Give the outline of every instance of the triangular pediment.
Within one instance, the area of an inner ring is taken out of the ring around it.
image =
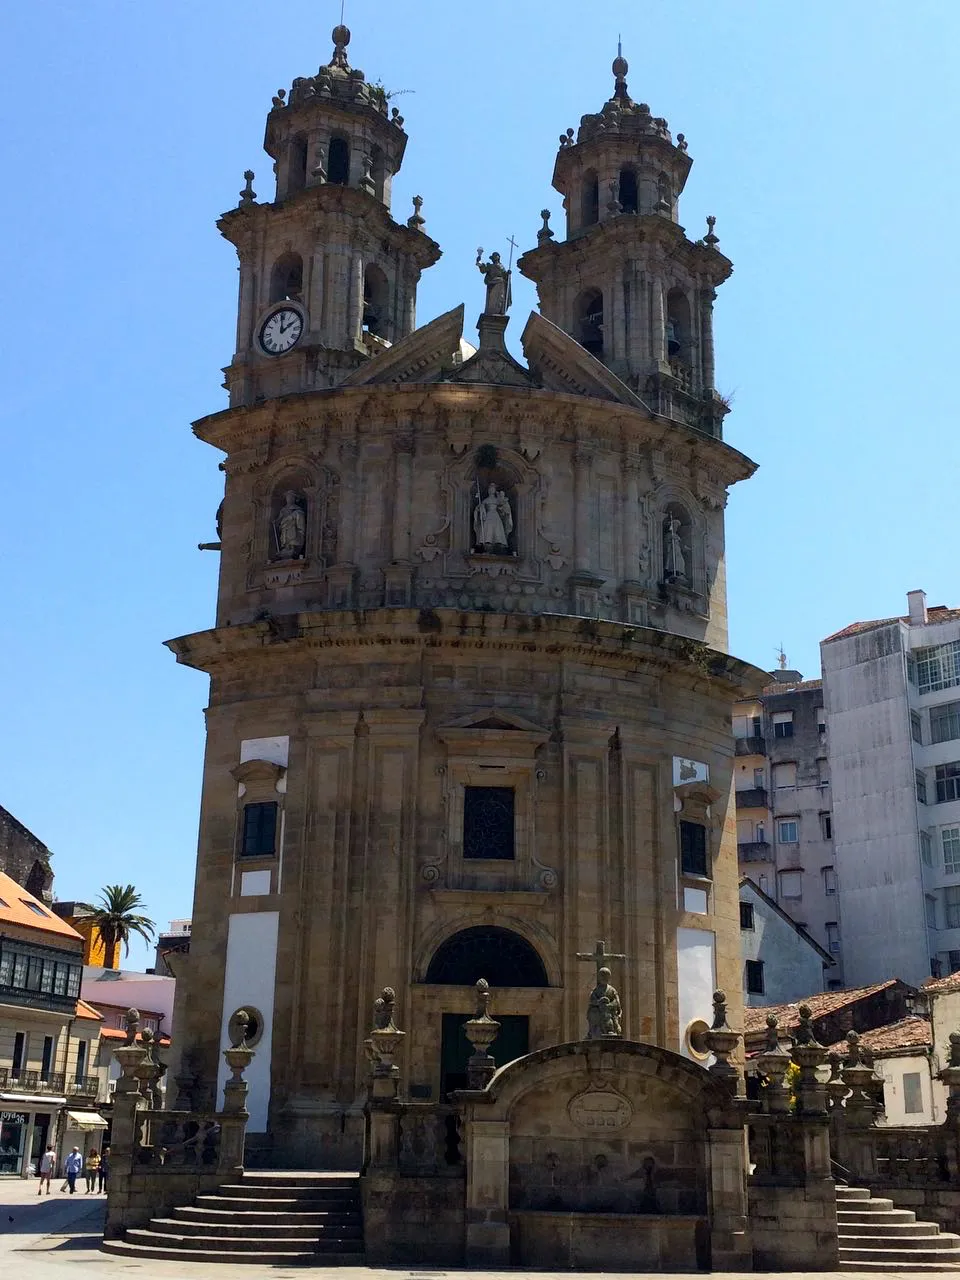
[[[505,350],[488,350],[481,343],[481,348],[469,359],[444,379],[449,382],[512,386],[528,388],[541,386],[539,382]]]
[[[381,352],[354,371],[339,386],[352,387],[377,384],[401,384],[407,382],[435,382],[454,365],[460,354],[464,320],[464,306],[462,304],[419,328],[388,349]]]
[[[497,708],[492,708],[482,711],[476,711],[451,721],[441,728],[445,729],[496,730],[502,732],[519,732],[544,734],[548,732],[544,727],[512,712]]]
[[[537,313],[531,313],[521,338],[524,353],[532,369],[536,371],[542,386],[546,389],[607,400],[634,408],[649,410],[643,401],[619,378],[567,333]]]

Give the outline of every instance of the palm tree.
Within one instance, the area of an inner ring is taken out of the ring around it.
[[[105,968],[116,968],[118,946],[123,942],[125,955],[129,953],[129,937],[135,933],[148,942],[152,940],[156,930],[155,923],[148,917],[137,912],[144,906],[143,900],[132,884],[125,885],[106,885],[101,892],[100,904],[93,910],[92,921],[99,933],[105,947]]]

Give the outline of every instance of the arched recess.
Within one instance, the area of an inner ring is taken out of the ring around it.
[[[584,175],[582,180],[580,198],[580,224],[581,228],[596,224],[599,220],[599,181],[596,172],[589,169]]]
[[[364,273],[363,316],[363,328],[383,339],[389,339],[389,282],[383,270],[377,264],[368,264]]]
[[[497,926],[483,924],[463,929],[446,939],[437,949],[431,958],[424,980],[427,984],[471,986],[484,977],[494,988],[519,987],[549,987],[546,968],[538,952],[529,941],[513,931]]]
[[[303,287],[303,261],[300,255],[292,251],[288,251],[280,256],[275,262],[271,271],[269,301],[273,303],[287,299],[300,300]]]
[[[303,189],[306,185],[308,154],[308,141],[305,135],[297,134],[289,141],[287,180],[287,194],[291,195]]]
[[[666,343],[668,361],[688,369],[691,364],[691,354],[692,336],[690,303],[686,294],[680,288],[671,288],[667,294]]]
[[[350,148],[348,140],[342,135],[332,135],[330,140],[328,158],[328,182],[335,185],[348,185],[350,173]]]
[[[579,293],[574,303],[573,335],[587,351],[599,359],[604,357],[604,301],[602,292],[598,289],[592,288]]]
[[[336,563],[339,518],[338,505],[339,490],[338,475],[327,467],[319,466],[306,457],[296,456],[280,460],[259,480],[255,490],[255,512],[256,534],[252,551],[252,560],[261,567],[281,558],[276,531],[276,522],[287,501],[288,492],[295,493],[304,511],[307,534],[302,558],[320,568]]]
[[[661,487],[653,497],[652,506],[656,514],[654,524],[658,541],[656,549],[659,581],[701,594],[705,593],[706,575],[705,555],[706,551],[707,527],[702,510],[690,494],[678,486],[666,485]],[[672,519],[680,525],[675,531],[679,539],[684,564],[683,575],[668,577],[669,523]]]
[[[414,964],[414,981],[421,984],[429,981],[427,976],[432,960],[448,941],[472,929],[497,927],[525,942],[538,957],[546,972],[546,987],[558,988],[563,985],[562,971],[554,942],[545,928],[538,923],[498,911],[496,926],[489,920],[476,915],[462,915],[437,926],[426,935],[419,944]],[[482,974],[492,986],[497,986],[488,975]],[[473,986],[478,978],[474,978],[468,985]]]
[[[636,170],[631,166],[626,166],[621,169],[619,177],[618,199],[623,212],[636,214],[639,210],[639,203],[638,182]]]

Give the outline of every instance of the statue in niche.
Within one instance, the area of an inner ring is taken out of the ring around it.
[[[481,496],[479,482],[477,486],[477,497],[473,519],[475,539],[475,549],[483,553],[505,555],[510,554],[509,537],[514,527],[513,517],[509,499],[504,491],[491,481],[486,496]]]
[[[306,515],[303,504],[295,490],[288,490],[284,496],[284,503],[273,523],[273,528],[277,554],[280,559],[298,559],[304,556],[306,541]]]
[[[668,514],[664,526],[664,580],[669,583],[684,583],[687,579],[687,569],[680,535],[681,531],[681,522],[674,514]]]
[[[483,314],[488,315],[505,315],[512,301],[510,280],[511,272],[503,267],[499,253],[493,252],[488,263],[482,262],[483,248],[478,248],[476,264],[479,271],[483,274],[486,287],[486,297]]]
[[[598,981],[590,996],[587,1014],[588,1038],[597,1038],[618,1037],[622,1035],[622,1009],[618,993],[610,983],[611,973],[609,968],[603,967],[598,970]]]

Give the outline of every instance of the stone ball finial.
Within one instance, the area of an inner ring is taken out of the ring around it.
[[[335,45],[345,48],[349,44],[351,37],[351,33],[348,27],[343,24],[339,24],[332,30],[332,38]]]
[[[779,1021],[776,1015],[772,1014],[768,1014],[766,1018],[766,1024],[768,1028],[775,1028],[779,1026]]]
[[[612,71],[617,80],[621,80],[625,78],[629,70],[629,66],[627,61],[622,55],[618,55],[614,60],[612,66]]]

